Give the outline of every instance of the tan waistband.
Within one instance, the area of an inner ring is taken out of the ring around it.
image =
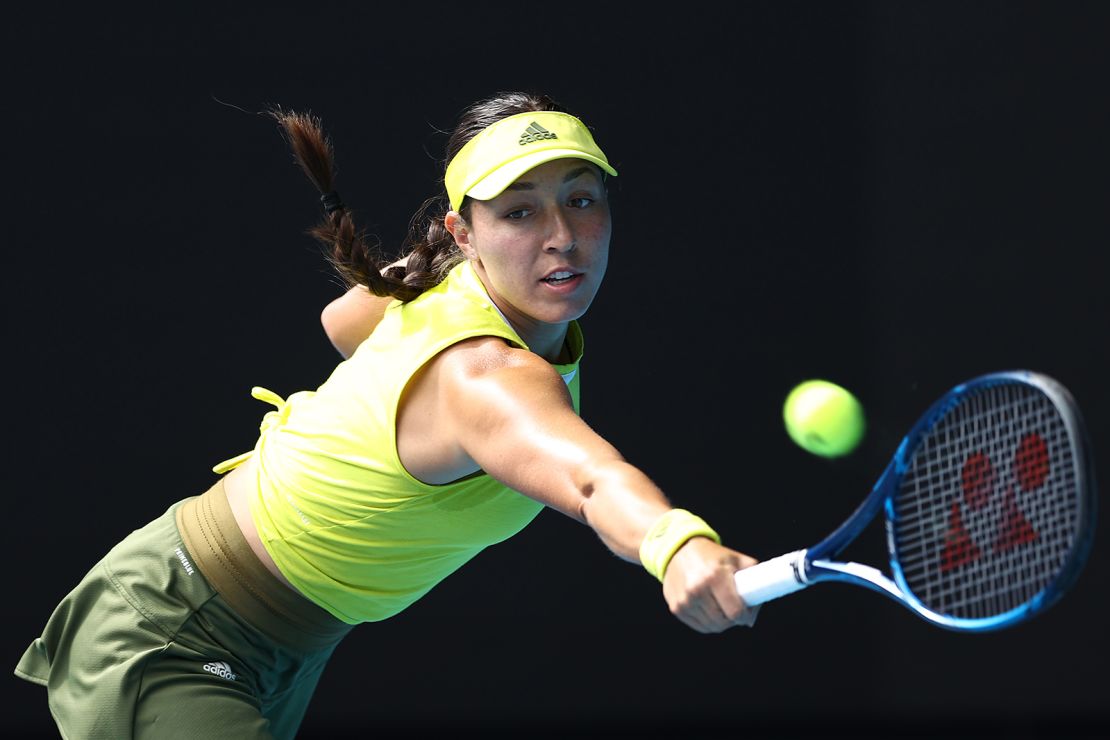
[[[277,580],[251,549],[236,522],[226,496],[222,478],[203,495],[188,500],[176,510],[176,522],[184,543],[199,569],[211,585],[237,614],[270,637],[295,648],[314,650],[336,643],[353,628]]]

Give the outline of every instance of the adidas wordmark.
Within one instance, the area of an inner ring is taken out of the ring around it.
[[[233,681],[237,680],[238,676],[232,671],[230,666],[226,662],[221,661],[217,662],[211,662],[204,665],[203,669],[215,675],[225,679]]]
[[[532,122],[525,130],[520,137],[519,144],[523,145],[537,141],[547,139],[558,139],[557,135],[540,126],[537,122]]]

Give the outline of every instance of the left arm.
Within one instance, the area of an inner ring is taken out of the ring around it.
[[[590,526],[610,550],[625,560],[639,563],[639,548],[651,526],[673,506],[647,475],[627,461],[575,413],[565,385],[549,364],[529,352],[500,348],[492,342],[491,353],[506,353],[509,359],[490,357],[479,363],[462,362],[443,369],[443,406],[436,418],[448,422],[467,455],[484,471],[507,485]],[[663,578],[664,595],[673,613],[686,624],[701,632],[718,632],[735,625],[754,623],[755,610],[748,610],[736,591],[733,573],[756,562],[752,557],[722,546],[705,536],[688,539],[672,558]]]

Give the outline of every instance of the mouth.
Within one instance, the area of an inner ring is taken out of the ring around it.
[[[554,270],[540,281],[553,286],[565,285],[581,277],[581,273],[576,273],[568,270]]]

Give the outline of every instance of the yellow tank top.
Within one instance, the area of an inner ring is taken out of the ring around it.
[[[438,353],[461,340],[478,336],[498,336],[516,346],[527,348],[490,300],[469,262],[462,262],[440,284],[409,303],[393,302],[373,334],[314,391],[295,392],[286,400],[260,387],[251,394],[278,407],[265,415],[254,450],[215,466],[215,473],[226,473],[254,454],[258,459],[257,493],[249,506],[261,540],[279,569],[300,592],[339,619],[350,624],[386,619],[406,608],[483,549],[517,534],[543,507],[481,472],[446,485],[427,485],[404,470],[396,450],[397,399],[413,374]],[[569,365],[555,365],[567,384],[577,412],[580,408],[578,367],[583,345],[580,327],[572,321],[567,340],[575,360]]]

